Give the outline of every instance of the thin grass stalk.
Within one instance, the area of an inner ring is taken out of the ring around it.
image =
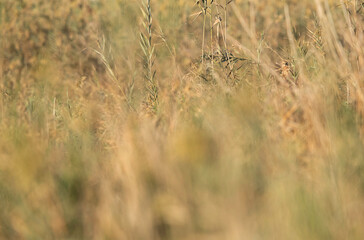
[[[206,7],[205,5],[206,1],[207,0],[203,1],[203,7],[202,11],[203,15],[203,28],[202,43],[202,64],[204,64],[204,52],[205,38],[205,34],[206,18]]]
[[[213,49],[214,51],[213,42],[213,24],[212,20],[213,10],[213,0],[211,0],[210,5],[210,30],[211,46],[211,66],[213,70],[214,68],[214,53]]]
[[[142,12],[143,14],[143,25],[145,29],[145,32],[141,32],[140,37],[141,38],[140,43],[142,49],[144,54],[144,65],[145,71],[146,87],[148,95],[146,102],[147,107],[155,113],[158,107],[158,97],[159,89],[155,77],[156,72],[154,69],[154,58],[155,60],[154,51],[154,46],[152,42],[152,23],[153,21],[151,7],[151,0],[147,0],[143,2]]]
[[[224,16],[225,14],[224,19],[224,32],[225,32],[224,36],[224,40],[225,50],[227,49],[227,43],[226,39],[227,35],[227,18],[228,16],[227,11],[227,7],[229,3],[229,0],[226,0],[225,3]]]
[[[225,1],[224,16],[225,14],[224,19],[224,41],[225,53],[227,54],[228,64],[229,67],[231,72],[233,69],[233,67],[231,63],[230,56],[227,49],[227,29],[228,13],[228,5],[233,1],[231,0],[227,0]]]

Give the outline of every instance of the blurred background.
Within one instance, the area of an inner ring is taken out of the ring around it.
[[[360,0],[291,0],[281,1],[235,0],[231,1],[151,0],[148,13],[148,0],[0,0],[0,239],[193,239],[364,239],[364,158],[363,133],[364,2]],[[143,36],[151,40],[143,43]]]

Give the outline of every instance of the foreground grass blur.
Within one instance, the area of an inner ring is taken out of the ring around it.
[[[364,80],[364,4],[362,0],[342,1],[317,0],[257,1],[215,1],[215,5],[201,5],[189,0],[151,0],[153,16],[151,42],[145,53],[140,44],[140,32],[146,35],[141,2],[121,0],[71,0],[53,1],[31,0],[0,0],[0,235],[0,239],[291,239],[364,239],[364,150],[363,146]],[[152,76],[155,97],[151,100],[148,82]]]

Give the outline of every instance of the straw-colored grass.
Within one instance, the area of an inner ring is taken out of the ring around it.
[[[174,0],[148,0],[144,1],[108,0],[83,1],[0,0],[0,239],[195,239],[364,239],[364,120],[364,4],[362,0],[289,0],[285,1],[229,0]]]

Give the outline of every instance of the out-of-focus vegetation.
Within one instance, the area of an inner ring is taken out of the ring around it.
[[[230,239],[364,239],[364,233],[364,90],[364,2],[360,0],[291,0],[281,1],[235,0],[231,1],[155,0],[148,1],[104,0],[0,0],[0,239]]]

